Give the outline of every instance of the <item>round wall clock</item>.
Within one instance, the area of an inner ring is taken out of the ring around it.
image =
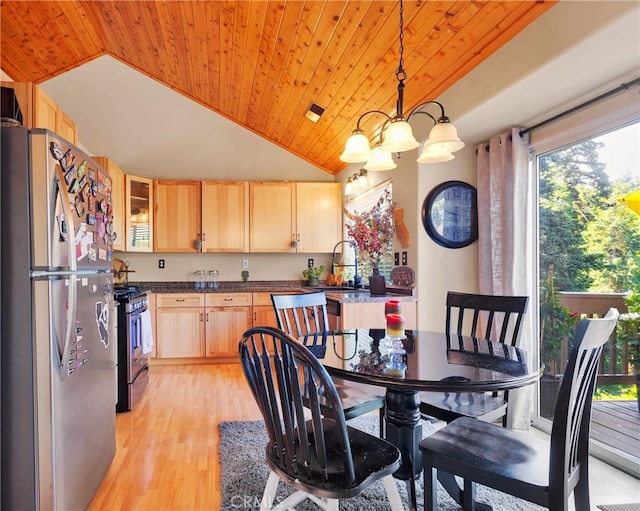
[[[471,185],[461,181],[447,181],[435,187],[426,197],[422,209],[422,221],[427,234],[438,244],[447,248],[461,248],[469,245],[478,239],[477,201],[477,190]]]

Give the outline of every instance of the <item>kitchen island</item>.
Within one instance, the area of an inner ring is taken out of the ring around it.
[[[152,363],[225,363],[238,361],[237,344],[245,330],[253,326],[278,326],[269,295],[276,294],[314,292],[316,288],[307,287],[305,281],[263,281],[245,282],[237,281],[219,282],[217,289],[198,282],[155,282],[131,282],[148,292],[155,340],[152,356]],[[328,304],[327,308],[331,328],[344,329],[364,324],[370,325],[374,328],[385,328],[384,304],[388,299],[400,300],[406,328],[412,329],[417,328],[416,321],[417,297],[414,288],[389,286],[387,295],[372,297],[367,289],[358,290],[339,288],[332,290],[325,288]]]

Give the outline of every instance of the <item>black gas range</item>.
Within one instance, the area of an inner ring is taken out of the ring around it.
[[[116,412],[124,412],[132,410],[142,397],[148,382],[149,370],[149,359],[153,344],[153,340],[150,315],[148,308],[147,292],[134,285],[122,285],[114,287],[114,298],[119,303],[117,316],[118,332],[118,402],[116,406]]]

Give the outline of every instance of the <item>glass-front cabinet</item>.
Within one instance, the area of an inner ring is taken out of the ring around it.
[[[127,225],[126,230],[127,234],[126,247],[126,251],[153,252],[153,180],[141,177],[126,175],[126,221]]]

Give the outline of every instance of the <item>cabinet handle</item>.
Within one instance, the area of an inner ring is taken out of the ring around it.
[[[203,322],[204,320],[204,313],[201,312],[200,315],[200,321]]]
[[[297,240],[299,243],[300,239],[300,234],[298,234],[297,236]]]
[[[257,321],[257,312],[254,312],[253,315],[253,320],[256,321]]]
[[[180,298],[182,299],[176,299],[177,302],[183,302],[186,300],[184,299]]]
[[[206,237],[204,231],[201,235],[201,239],[203,243],[204,242],[206,241]]]
[[[292,234],[292,239],[290,245],[292,248],[296,248],[297,247],[297,243],[295,234],[296,233]]]
[[[224,301],[233,301],[233,298],[224,298]]]
[[[206,320],[208,323],[209,319],[209,314],[207,311],[206,316]]]

